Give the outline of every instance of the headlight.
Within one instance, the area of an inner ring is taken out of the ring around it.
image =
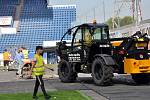
[[[142,60],[144,57],[141,53],[139,56]]]

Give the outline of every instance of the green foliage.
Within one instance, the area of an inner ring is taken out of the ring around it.
[[[122,18],[120,22],[120,26],[123,26],[128,25],[133,23],[133,18],[130,16],[126,16]]]
[[[122,18],[119,17],[120,18],[115,17],[117,18],[114,18],[114,20],[118,26],[119,24],[120,28],[122,26],[128,25],[133,23],[133,18],[130,16],[126,16]],[[110,18],[106,21],[106,24],[108,24],[111,30],[113,27],[113,21],[112,23],[113,19],[112,17]],[[113,28],[116,28],[116,24],[115,27]]]

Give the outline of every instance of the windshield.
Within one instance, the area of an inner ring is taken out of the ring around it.
[[[102,28],[96,28],[92,29],[93,33],[92,31],[93,39],[99,39],[99,40],[103,39],[107,39],[108,29],[104,27]]]

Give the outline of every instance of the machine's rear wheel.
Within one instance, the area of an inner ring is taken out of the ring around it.
[[[146,84],[150,82],[150,74],[144,73],[140,73],[142,74],[132,74],[132,78],[134,81],[135,82],[138,84]]]
[[[59,63],[58,68],[58,74],[61,81],[66,83],[69,82],[74,82],[75,81],[77,77],[77,73],[75,72],[73,72],[73,66],[72,68],[71,64],[68,64],[70,63],[65,60],[61,60]]]
[[[106,66],[105,62],[101,59],[100,58],[96,58],[98,59],[95,59],[92,65],[92,76],[95,83],[97,85],[105,86],[112,85],[113,72],[113,68],[110,66]]]

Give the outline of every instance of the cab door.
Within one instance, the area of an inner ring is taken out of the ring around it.
[[[71,45],[71,51],[68,55],[69,57],[69,61],[72,62],[82,62],[84,56],[83,55],[83,51],[82,47],[83,49],[82,40],[83,42],[82,28],[79,27],[74,31]]]

